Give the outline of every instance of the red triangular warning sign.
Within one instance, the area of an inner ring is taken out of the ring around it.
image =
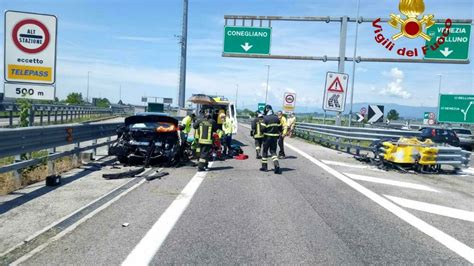
[[[334,92],[343,93],[344,91],[344,89],[339,79],[339,77],[336,77],[336,78],[333,82],[328,89],[329,92]]]

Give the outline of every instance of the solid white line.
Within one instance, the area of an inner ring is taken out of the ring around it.
[[[346,163],[334,161],[324,160],[320,160],[324,163],[329,165],[342,166],[346,167],[362,169],[366,169],[370,168],[369,166],[353,164]]]
[[[426,191],[435,192],[439,192],[439,191],[424,185],[416,184],[407,182],[397,181],[380,178],[359,175],[355,174],[345,173],[344,174],[352,179],[369,182],[383,184],[400,187]]]
[[[425,212],[431,213],[467,221],[474,222],[474,212],[457,209],[438,205],[417,201],[396,197],[395,196],[383,195],[388,198],[394,202],[404,207]]]
[[[474,168],[470,167],[472,168],[463,169],[462,172],[470,175],[474,175]]]
[[[73,212],[61,218],[50,224],[44,228],[36,232],[29,236],[23,241],[22,242],[17,244],[11,248],[4,252],[0,254],[0,258],[7,254],[19,247],[23,245],[24,245],[25,242],[29,242],[41,234],[47,231],[60,223],[65,220],[82,211],[97,202],[106,197],[117,190],[131,182],[133,182],[133,180],[131,180],[117,187],[96,199],[88,203],[84,206]],[[153,169],[149,169],[137,176],[138,177],[143,176],[147,174],[152,171],[153,171]],[[162,168],[158,169],[161,170]]]
[[[36,254],[40,252],[49,245],[55,241],[56,241],[75,229],[81,224],[88,220],[101,211],[108,207],[119,199],[138,187],[147,180],[143,179],[133,186],[123,192],[113,199],[96,209],[76,222],[50,239],[27,254],[26,254],[11,264],[12,265],[18,265],[24,262]]]
[[[193,176],[189,182],[181,192],[180,194],[171,204],[152,227],[122,263],[123,266],[131,266],[148,265],[156,254],[167,237],[191,201],[191,200],[206,176],[207,172],[198,172]]]
[[[308,154],[289,144],[284,144],[289,148],[293,150],[312,162],[338,179],[386,209],[401,219],[437,241],[460,256],[464,258],[471,263],[474,263],[474,250],[470,247],[438,229],[420,219],[383,197],[366,188],[358,183],[335,170],[309,155]]]

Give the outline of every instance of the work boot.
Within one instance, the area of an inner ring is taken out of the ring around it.
[[[259,156],[261,155],[257,153],[256,158],[257,159],[261,159],[263,157]]]
[[[198,167],[198,172],[202,172],[207,170],[206,169],[201,167]]]
[[[278,161],[274,161],[274,173],[277,174],[281,174],[282,172],[281,167],[280,169],[279,163]]]
[[[267,164],[262,164],[262,167],[258,170],[265,172],[269,171],[268,170],[268,168]]]
[[[280,167],[275,167],[274,172],[276,174],[282,174],[282,171]]]

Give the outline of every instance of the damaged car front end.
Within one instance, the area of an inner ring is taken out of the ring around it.
[[[180,155],[181,143],[178,126],[178,121],[174,118],[164,114],[143,113],[133,116],[127,117],[123,126],[117,129],[117,141],[109,148],[109,155],[115,155],[121,164],[144,164],[146,168],[149,164],[166,164],[170,165],[179,161]]]

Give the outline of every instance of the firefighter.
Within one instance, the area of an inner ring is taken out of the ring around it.
[[[284,145],[284,139],[287,133],[288,126],[287,125],[287,121],[282,111],[278,111],[277,115],[281,125],[282,129],[281,133],[278,139],[279,152],[278,156],[281,158],[285,158]]]
[[[262,124],[264,128],[263,132],[264,134],[264,138],[262,158],[262,166],[259,171],[268,171],[268,154],[270,150],[271,158],[274,164],[274,174],[281,174],[282,172],[279,164],[278,157],[276,153],[278,138],[282,132],[282,128],[280,120],[274,113],[270,105],[265,105],[265,115],[263,118],[263,122]]]
[[[211,113],[207,112],[203,119],[197,121],[193,126],[196,131],[196,134],[198,138],[198,147],[200,154],[198,164],[198,171],[205,171],[208,167],[208,160],[212,149],[213,141],[212,135],[216,132],[218,128],[216,121],[211,118]]]
[[[225,157],[229,157],[230,153],[231,145],[232,141],[233,125],[232,121],[231,119],[226,117],[225,113],[220,113],[220,117],[222,121],[222,129],[223,131],[222,142],[224,146],[223,154]]]
[[[261,151],[263,143],[264,138],[263,129],[262,122],[263,124],[263,114],[257,111],[255,119],[252,121],[251,130],[251,135],[255,140],[256,157],[257,159],[261,159]]]

